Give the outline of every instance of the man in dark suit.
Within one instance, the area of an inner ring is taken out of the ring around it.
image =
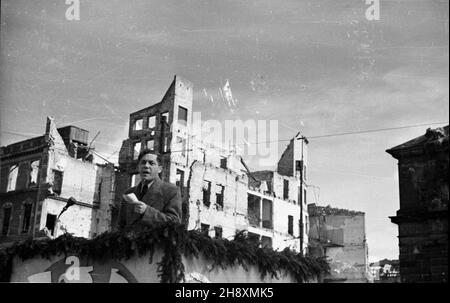
[[[123,196],[123,200],[119,217],[119,228],[124,229],[141,229],[146,226],[154,226],[161,223],[170,222],[181,223],[182,206],[181,195],[177,186],[163,181],[158,177],[161,170],[159,155],[150,149],[145,149],[140,154],[138,158],[138,169],[141,177],[141,181],[138,185],[127,190]]]

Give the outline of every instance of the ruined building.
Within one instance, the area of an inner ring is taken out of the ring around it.
[[[302,171],[306,169],[306,155],[306,140],[292,140],[279,162],[277,172],[249,172],[242,158],[236,151],[223,149],[197,139],[193,134],[193,85],[185,79],[176,76],[160,102],[130,114],[128,138],[123,141],[119,157],[119,171],[116,176],[116,198],[113,216],[113,221],[117,221],[121,195],[128,187],[136,185],[139,181],[137,158],[142,149],[149,148],[159,152],[163,158],[161,179],[180,186],[183,199],[183,221],[188,229],[199,229],[213,237],[232,238],[237,231],[247,231],[252,238],[274,248],[291,247],[298,250],[302,247],[304,252],[307,245],[307,228],[303,227],[308,225],[306,202],[307,187],[300,177]],[[303,174],[304,181],[307,174]]]
[[[428,129],[425,134],[393,148],[387,150],[398,162],[399,178],[400,208],[397,212],[396,216],[390,217],[392,222],[398,225],[399,230],[400,268],[400,274],[402,282],[448,282],[448,235],[449,169],[449,125],[443,128]]]
[[[325,283],[364,283],[373,281],[369,266],[368,259],[368,249],[365,232],[365,213],[358,211],[354,211],[343,209],[333,208],[329,206],[325,207],[309,204],[308,207],[310,225],[309,234],[309,252],[312,256],[319,257],[327,257],[330,261],[330,274],[323,278]]]
[[[250,237],[259,243],[278,249],[289,247],[298,251],[306,252],[309,219],[306,205],[307,197],[306,154],[307,140],[297,136],[292,139],[279,161],[276,171],[266,171],[250,172],[243,159],[235,150],[220,148],[197,138],[193,131],[193,85],[188,81],[176,76],[160,102],[130,114],[128,137],[123,142],[120,150],[118,171],[111,165],[93,164],[87,140],[88,132],[73,126],[56,129],[52,119],[48,120],[46,134],[42,136],[3,147],[1,151],[1,165],[0,222],[2,226],[2,242],[42,234],[55,237],[67,232],[79,236],[89,238],[112,228],[117,224],[122,196],[126,189],[140,183],[136,157],[145,148],[153,149],[162,155],[162,171],[161,178],[180,187],[183,200],[183,222],[188,229],[199,229],[213,237],[233,238],[238,231],[247,231]],[[71,197],[75,198],[76,204],[71,206],[58,218],[61,211]]]
[[[92,156],[88,147],[88,132],[80,128],[73,126],[62,127],[57,129],[53,120],[50,116],[47,120],[45,135],[8,145],[0,148],[0,244],[31,237],[35,238],[43,236],[56,237],[66,232],[81,237],[90,238],[105,231],[110,228],[111,214],[110,208],[113,201],[114,169],[113,165],[100,165],[92,163]],[[69,206],[68,201],[70,197],[75,198],[75,204]],[[62,210],[67,205],[67,210],[58,217]]]

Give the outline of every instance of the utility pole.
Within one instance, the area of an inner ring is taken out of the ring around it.
[[[304,168],[304,146],[303,148],[304,140],[307,144],[309,142],[305,136],[300,136],[302,137],[297,138],[297,140],[301,140],[301,150],[300,171],[300,179],[299,198],[300,212],[299,229],[300,251],[302,255],[303,253],[304,231],[303,212],[303,184],[304,172],[303,174]]]

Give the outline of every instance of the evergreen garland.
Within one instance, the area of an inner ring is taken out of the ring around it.
[[[15,255],[23,260],[39,256],[46,258],[54,256],[74,254],[100,260],[113,259],[128,259],[135,255],[140,256],[150,253],[150,262],[152,262],[153,255],[156,247],[162,248],[164,255],[158,264],[158,274],[161,282],[184,282],[184,266],[182,262],[182,254],[187,258],[194,258],[202,256],[207,260],[212,262],[212,269],[217,268],[225,269],[230,266],[239,265],[247,270],[249,265],[255,266],[260,270],[262,280],[268,275],[278,279],[279,272],[283,270],[293,275],[297,282],[304,282],[316,278],[329,271],[328,262],[322,258],[315,258],[304,256],[289,249],[277,251],[267,248],[260,248],[243,233],[237,233],[233,240],[221,239],[213,239],[199,231],[193,230],[187,231],[184,225],[167,224],[156,228],[135,232],[113,231],[104,233],[93,239],[86,239],[65,234],[55,239],[31,239],[21,242],[16,242],[12,246],[0,250],[0,282],[10,282],[12,270],[12,260]]]

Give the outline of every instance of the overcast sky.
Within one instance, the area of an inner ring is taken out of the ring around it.
[[[449,100],[448,77],[449,50],[448,45],[449,23],[447,0],[381,0],[380,21],[368,21],[364,15],[368,5],[362,0],[310,0],[271,1],[265,0],[216,1],[208,0],[81,0],[80,21],[68,21],[65,17],[67,6],[64,0],[1,1],[1,79],[0,138],[2,146],[44,133],[46,116],[53,116],[58,126],[72,124],[89,130],[91,139],[100,131],[95,143],[96,150],[116,162],[122,139],[126,139],[129,113],[159,102],[176,74],[183,76],[194,84],[194,110],[201,111],[203,119],[279,120],[279,140],[290,139],[299,131],[308,136],[322,135],[448,121]],[[309,183],[316,186],[309,196],[309,202],[365,211],[370,260],[398,257],[397,227],[388,220],[399,209],[397,163],[385,150],[424,133],[427,126],[390,131],[311,139],[309,146]],[[218,89],[228,79],[238,107],[232,111],[219,100]],[[251,169],[260,169],[257,159],[250,156],[247,160]],[[283,141],[279,144],[280,153],[288,143]]]

